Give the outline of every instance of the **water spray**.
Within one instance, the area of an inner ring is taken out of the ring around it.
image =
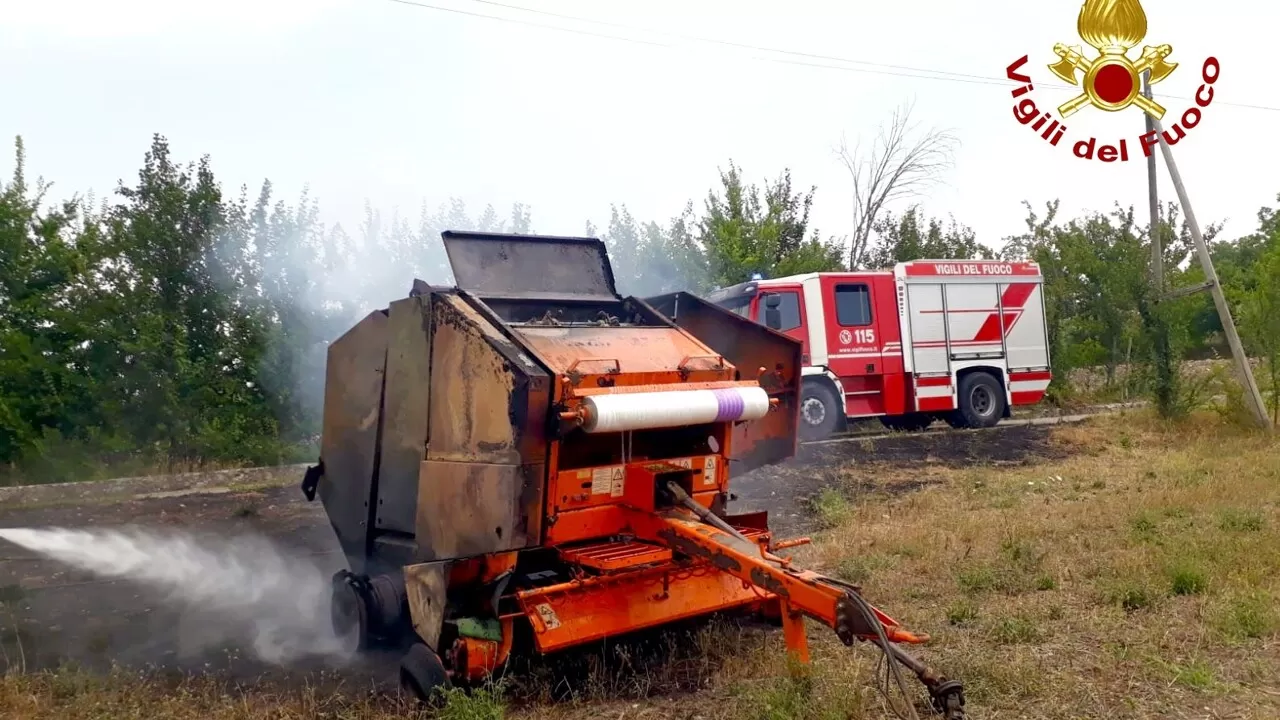
[[[351,656],[350,640],[334,635],[330,619],[330,580],[318,567],[302,558],[288,556],[268,540],[258,536],[241,536],[233,538],[198,537],[185,533],[156,531],[133,527],[118,529],[72,529],[55,528],[0,528],[1,538],[38,554],[104,578],[123,579],[160,591],[169,603],[185,606],[210,615],[205,629],[226,642],[248,635],[253,652],[265,662],[282,665],[310,656],[343,661]]]

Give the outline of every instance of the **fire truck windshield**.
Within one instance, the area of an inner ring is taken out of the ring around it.
[[[745,317],[749,317],[749,311],[752,295],[744,295],[725,299],[718,302],[716,304],[741,316]]]

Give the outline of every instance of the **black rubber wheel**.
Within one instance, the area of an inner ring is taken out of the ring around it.
[[[926,429],[933,423],[934,417],[924,413],[911,413],[900,416],[881,416],[880,420],[885,427],[893,431],[918,432]]]
[[[987,428],[995,426],[1003,416],[1006,406],[1005,393],[999,382],[990,374],[983,372],[976,372],[964,376],[959,383],[958,408],[948,420],[953,427],[970,428]]]
[[[369,611],[364,598],[355,586],[356,578],[347,571],[341,571],[332,578],[332,597],[330,611],[332,629],[336,636],[346,642],[349,650],[353,652],[361,652],[370,648],[371,642]]]
[[[439,698],[438,691],[447,689],[450,684],[448,673],[440,657],[425,644],[421,642],[414,642],[402,658],[400,666],[400,686],[403,692],[422,703],[429,704],[436,702]]]
[[[805,382],[802,387],[800,414],[800,435],[802,440],[809,441],[825,439],[832,434],[839,425],[843,411],[843,407],[828,384],[823,382]]]

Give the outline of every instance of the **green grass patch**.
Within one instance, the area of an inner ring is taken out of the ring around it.
[[[991,626],[989,633],[995,642],[1002,645],[1029,644],[1041,642],[1044,637],[1044,633],[1031,618],[1021,615],[1001,618]]]
[[[871,555],[859,555],[846,558],[838,564],[835,573],[838,578],[847,582],[855,584],[862,584],[868,581],[876,571],[887,569],[893,565],[893,561],[888,557],[877,554]]]
[[[865,688],[850,687],[847,678],[826,677],[811,670],[767,680],[760,684],[738,689],[735,693],[738,703],[736,716],[753,720],[843,720],[863,716]]]
[[[1209,588],[1209,579],[1206,572],[1197,564],[1185,560],[1179,562],[1168,569],[1167,573],[1170,585],[1170,592],[1174,595],[1184,596],[1191,595],[1198,595],[1204,593]]]
[[[949,623],[954,626],[961,626],[972,622],[978,618],[978,606],[970,600],[962,598],[952,603],[948,608],[946,612],[946,616]]]
[[[1157,662],[1169,674],[1173,683],[1199,691],[1208,691],[1214,689],[1218,684],[1215,670],[1212,665],[1204,661],[1196,659],[1183,663],[1175,663],[1164,661]]]
[[[830,487],[824,487],[817,495],[810,499],[809,503],[816,522],[821,529],[833,529],[845,523],[852,515],[853,507],[844,494],[837,489]]]
[[[1264,593],[1256,592],[1227,599],[1215,615],[1214,623],[1220,632],[1229,640],[1235,642],[1260,639],[1272,636],[1280,625],[1280,612],[1277,611],[1275,599]]]
[[[489,683],[467,691],[456,687],[440,691],[442,695],[441,704],[435,715],[436,720],[505,720],[507,709],[503,688],[500,683]]]
[[[1119,579],[1105,584],[1101,591],[1101,599],[1106,604],[1118,606],[1127,612],[1133,612],[1153,608],[1160,600],[1162,595],[1147,583],[1129,579]]]
[[[1231,508],[1221,510],[1218,514],[1219,528],[1225,532],[1258,532],[1264,528],[1265,522],[1262,515],[1254,511]]]

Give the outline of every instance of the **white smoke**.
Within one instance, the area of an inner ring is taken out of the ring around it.
[[[350,643],[333,632],[330,619],[331,586],[328,577],[314,564],[286,555],[267,539],[251,535],[228,539],[197,537],[183,533],[162,533],[138,528],[77,530],[58,528],[30,529],[0,529],[0,537],[39,554],[103,577],[129,580],[162,592],[168,602],[199,611],[205,643],[232,643],[248,635],[254,653],[265,662],[281,665],[312,656],[344,661],[352,656]]]

